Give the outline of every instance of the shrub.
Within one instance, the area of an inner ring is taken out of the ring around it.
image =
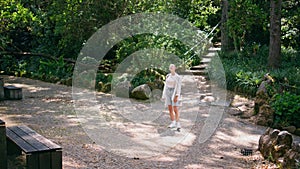
[[[289,49],[283,48],[282,53],[282,67],[276,70],[268,70],[267,63],[268,49],[266,46],[262,46],[255,54],[248,54],[252,52],[243,51],[238,53],[235,52],[227,53],[220,52],[219,55],[222,61],[223,66],[225,71],[226,79],[226,85],[228,90],[232,90],[243,94],[247,96],[251,96],[254,97],[263,76],[268,72],[275,80],[275,86],[279,91],[281,87],[283,91],[289,91],[296,94],[300,95],[300,56],[299,52]],[[218,67],[214,68],[214,61],[213,61],[210,69],[216,72]],[[216,76],[214,78],[220,86],[224,86],[224,82],[218,81]]]
[[[280,94],[275,94],[271,100],[271,105],[275,112],[275,117],[274,126],[287,127],[285,126],[293,125],[297,127],[300,127],[299,120],[300,122],[300,95],[293,94],[289,92],[284,92]]]

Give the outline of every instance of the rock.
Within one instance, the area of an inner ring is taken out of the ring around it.
[[[265,104],[259,107],[259,112],[257,116],[256,115],[255,123],[259,125],[265,126],[269,126],[273,124],[274,118],[274,110],[267,104]]]
[[[256,114],[259,114],[259,111],[260,107],[266,104],[268,104],[268,100],[270,99],[268,95],[262,91],[258,91],[256,94],[255,100],[254,103],[254,109]]]
[[[257,92],[262,92],[267,93],[267,85],[273,83],[274,81],[274,80],[269,74],[268,72],[266,75],[265,73],[263,80],[260,85]]]
[[[273,162],[277,162],[279,158],[284,156],[286,152],[288,152],[292,145],[293,140],[292,136],[289,132],[285,131],[280,131],[276,129],[272,130],[271,128],[268,128],[264,134],[260,137],[259,141],[259,145],[258,149],[261,153],[264,158],[267,159],[268,159]]]
[[[247,102],[245,105],[250,108],[254,108],[255,103],[253,102],[255,101],[249,101],[251,102]]]
[[[236,116],[242,115],[244,113],[240,111],[236,108],[230,108],[230,110],[229,108],[227,112],[231,115]]]
[[[294,126],[287,126],[289,127],[284,127],[281,129],[288,131],[288,132],[293,134],[296,130],[296,127]]]
[[[247,119],[251,118],[254,114],[253,113],[253,109],[249,108],[251,109],[246,110],[248,111],[243,112],[243,114],[241,116],[242,119]]]
[[[126,81],[122,82],[121,82],[114,86],[117,86],[112,89],[116,97],[130,98],[129,97],[131,84],[129,82]]]
[[[295,143],[292,145],[292,149],[289,150],[284,156],[283,162],[282,164],[282,168],[300,168],[300,163],[299,165],[300,157],[300,143]]]
[[[204,103],[209,102],[214,102],[215,100],[216,99],[212,96],[206,96],[200,101],[202,102],[206,102]]]
[[[243,112],[245,112],[249,110],[249,108],[245,105],[241,105],[243,106],[239,106],[238,109]]]
[[[259,142],[258,149],[261,153],[264,158],[269,158],[269,156],[273,148],[272,149],[273,145],[273,144],[278,135],[280,131],[276,129],[274,130],[273,130],[270,128],[268,128],[264,134],[260,137]]]
[[[286,152],[290,149],[292,148],[293,139],[291,134],[289,132],[285,131],[281,131],[278,135],[278,136],[275,143],[276,145],[275,144],[274,149],[272,153],[272,154],[275,159],[278,159],[279,157],[283,157]]]
[[[157,89],[153,89],[155,90],[152,90],[152,95],[151,95],[154,100],[160,100],[162,96],[162,90]]]
[[[150,98],[151,96],[151,91],[150,87],[146,84],[144,84],[139,86],[138,86],[132,90],[131,95],[133,98],[145,100]]]
[[[234,107],[239,107],[245,105],[245,103],[243,102],[237,102],[235,101],[231,103],[231,106]]]
[[[296,135],[300,136],[300,128],[297,128],[294,133]]]

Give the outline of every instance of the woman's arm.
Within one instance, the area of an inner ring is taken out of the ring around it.
[[[166,83],[164,81],[164,85],[162,95],[162,99],[165,99],[166,95]],[[166,80],[169,75],[168,73],[166,76]]]
[[[176,96],[178,96],[179,97],[181,93],[181,83],[182,81],[181,76],[178,75],[178,77],[177,75],[178,79],[176,85],[177,85]]]

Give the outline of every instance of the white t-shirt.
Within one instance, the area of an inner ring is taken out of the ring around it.
[[[166,80],[166,86],[169,88],[175,88],[176,83],[175,76],[176,75],[169,75]]]

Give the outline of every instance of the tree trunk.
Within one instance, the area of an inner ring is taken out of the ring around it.
[[[221,3],[222,9],[221,26],[221,45],[222,45],[221,47],[222,51],[228,51],[229,49],[229,45],[230,47],[229,43],[228,28],[227,24],[228,16],[228,9],[229,3],[228,5],[228,0],[222,0]]]
[[[270,44],[269,49],[268,66],[271,68],[279,68],[279,67],[281,63],[281,12],[282,0],[271,0],[270,3]]]

